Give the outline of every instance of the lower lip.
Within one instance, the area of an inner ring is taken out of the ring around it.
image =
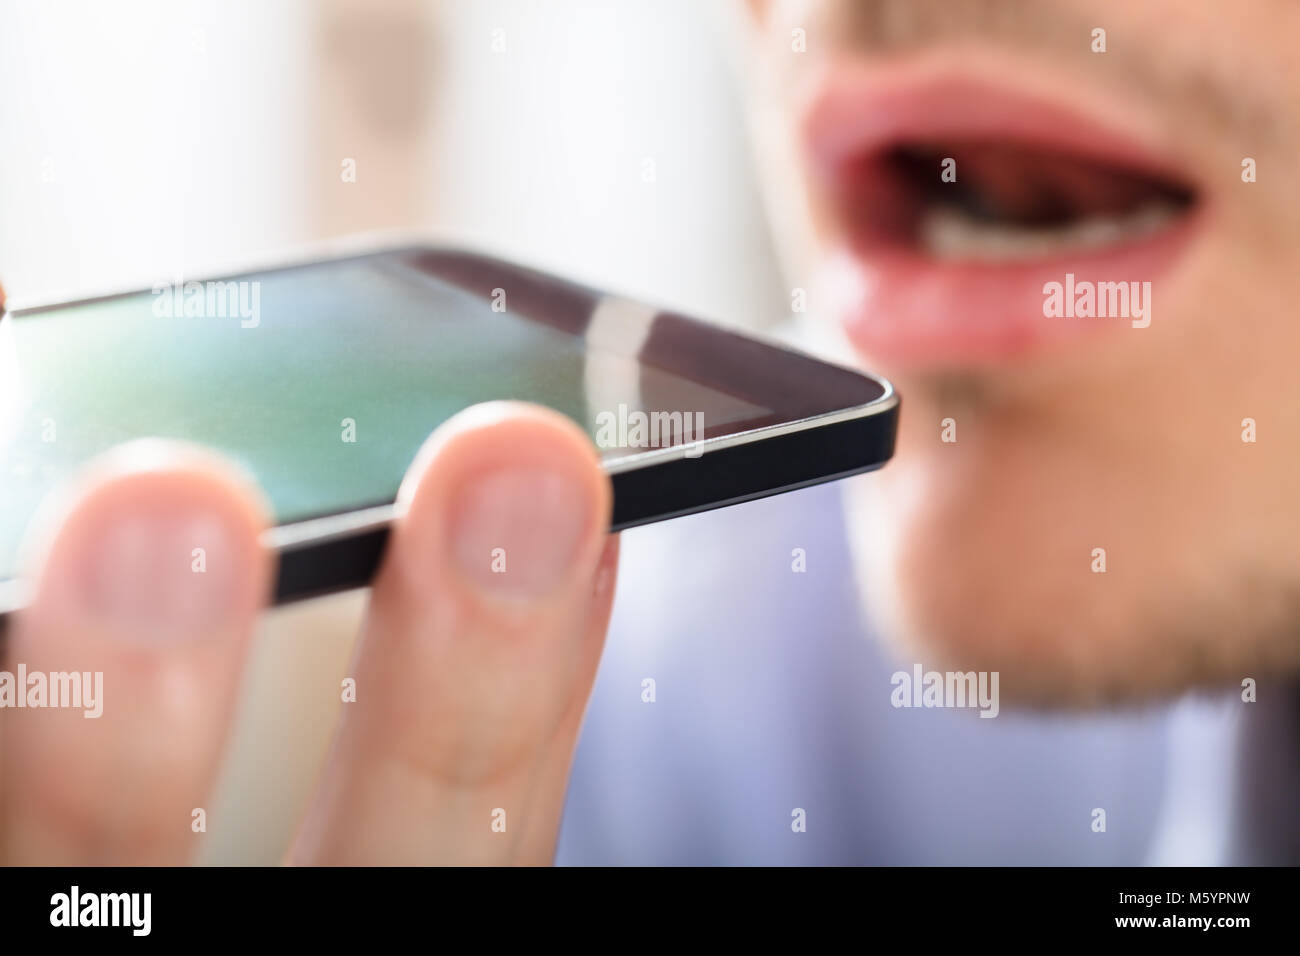
[[[898,244],[860,242],[844,247],[834,258],[826,277],[829,297],[851,340],[868,357],[899,367],[963,365],[1009,359],[1108,330],[1142,332],[1145,321],[1159,322],[1160,279],[1168,274],[1193,233],[1197,216],[1189,215],[1159,233],[1105,249],[1022,262],[977,263],[937,260]],[[1142,301],[1145,316],[1061,317],[1045,315],[1046,283],[1066,283],[1070,274],[1076,290],[1084,283],[1134,282],[1150,290],[1150,301]]]

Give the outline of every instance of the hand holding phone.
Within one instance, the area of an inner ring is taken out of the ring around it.
[[[253,623],[264,604],[373,583],[358,655],[342,689],[344,719],[290,857],[293,862],[408,863],[548,862],[553,855],[568,770],[609,620],[619,545],[610,531],[746,500],[880,467],[892,452],[898,400],[886,383],[678,316],[470,253],[415,248],[6,313],[0,320],[0,425],[0,626],[10,625],[4,661],[25,676],[8,684],[0,796],[6,863],[177,863],[191,854],[191,815],[205,804],[227,733]],[[47,708],[75,676],[82,706]],[[19,578],[19,537],[40,547]]]
[[[40,502],[99,453],[140,437],[172,437],[220,451],[248,471],[270,501],[266,543],[277,555],[276,602],[368,584],[382,556],[401,476],[430,429],[460,410],[482,401],[510,399],[544,404],[570,417],[595,441],[614,488],[612,531],[696,512],[877,468],[892,455],[899,399],[886,382],[672,313],[475,253],[425,247],[406,247],[202,281],[173,279],[136,292],[14,309],[0,319],[0,474],[7,487],[0,518],[0,615],[21,605],[16,585],[19,544]]]
[[[404,479],[388,551],[374,587],[356,659],[343,686],[342,720],[331,753],[288,859],[296,863],[547,863],[552,860],[570,759],[608,624],[617,562],[617,537],[608,534],[611,486],[588,440],[570,421],[547,409],[499,402],[475,407],[446,422],[431,437]],[[12,619],[3,667],[13,675],[85,675],[89,708],[0,708],[3,864],[178,864],[193,856],[195,808],[207,807],[255,620],[272,588],[272,560],[261,536],[268,518],[261,496],[227,462],[188,446],[147,441],[119,448],[93,464],[51,531],[51,544],[38,564],[31,603]]]

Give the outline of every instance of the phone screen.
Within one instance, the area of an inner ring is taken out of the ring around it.
[[[435,426],[466,406],[492,399],[521,399],[552,406],[586,427],[607,457],[629,451],[607,440],[629,416],[654,410],[692,412],[712,430],[769,417],[771,409],[625,356],[591,347],[585,338],[511,313],[507,293],[503,308],[382,255],[245,275],[213,292],[210,283],[163,285],[155,290],[8,316],[0,324],[0,478],[5,489],[0,514],[0,580],[12,577],[22,535],[43,496],[89,459],[120,442],[147,436],[178,438],[212,447],[241,463],[258,479],[280,524],[391,502],[414,453]]]

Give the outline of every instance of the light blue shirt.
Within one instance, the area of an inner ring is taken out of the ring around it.
[[[615,614],[575,763],[558,854],[560,864],[1068,864],[1217,863],[1241,860],[1240,835],[1229,825],[1238,719],[1244,706],[1235,692],[1182,703],[1086,715],[1019,712],[1004,704],[996,719],[979,719],[977,709],[908,709],[891,706],[891,674],[913,666],[877,641],[861,620],[841,507],[841,482],[625,532]],[[794,548],[806,553],[806,572],[792,571]],[[806,832],[794,832],[795,810],[804,810]],[[1105,811],[1105,832],[1094,830],[1097,808]],[[645,702],[645,679],[654,679],[654,702]]]

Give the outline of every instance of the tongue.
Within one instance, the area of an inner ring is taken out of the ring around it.
[[[996,143],[971,143],[943,147],[899,150],[899,158],[906,175],[921,186],[929,201],[959,205],[971,217],[1013,225],[1057,225],[1090,216],[1121,215],[1154,200],[1184,201],[1186,193],[1175,186],[1136,173],[1074,157],[1021,145]],[[943,183],[935,173],[944,157],[956,159],[956,183]]]

